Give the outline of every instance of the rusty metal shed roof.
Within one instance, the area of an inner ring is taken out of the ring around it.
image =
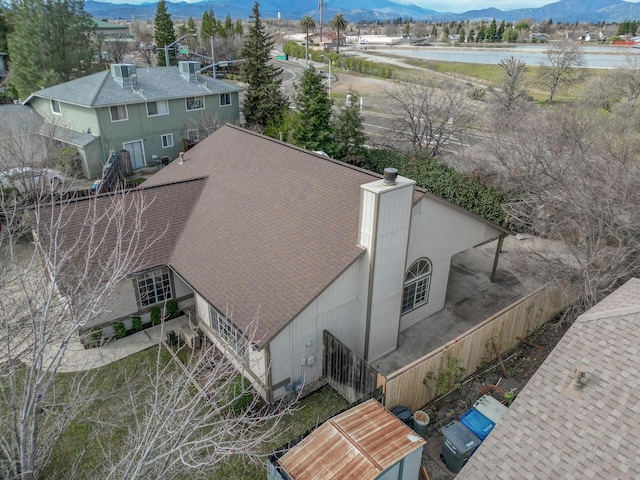
[[[360,480],[375,479],[385,470],[423,446],[426,442],[373,398],[329,420],[321,426],[281,458],[279,463],[293,480],[310,480],[347,479]]]

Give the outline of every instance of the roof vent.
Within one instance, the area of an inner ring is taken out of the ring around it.
[[[398,172],[399,171],[395,168],[385,168],[384,171],[384,185],[388,186],[392,186],[396,184],[396,180]]]
[[[114,80],[122,87],[133,87],[137,86],[137,79],[136,66],[132,64],[111,64],[111,75]]]
[[[178,63],[179,73],[186,79],[191,82],[197,82],[201,67],[201,63],[194,61],[179,61]]]

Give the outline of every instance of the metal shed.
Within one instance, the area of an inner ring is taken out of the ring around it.
[[[357,480],[416,480],[419,476],[423,446],[426,442],[373,398],[327,421],[281,458],[279,462],[282,478],[294,480],[350,479]]]

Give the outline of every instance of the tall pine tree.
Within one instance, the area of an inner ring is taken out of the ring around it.
[[[90,65],[93,53],[90,37],[96,25],[92,18],[84,9],[84,2],[80,0],[15,0],[12,5],[13,30],[8,36],[8,49],[11,56],[11,82],[20,96],[24,98],[37,89],[54,85],[69,80],[72,73],[81,71]]]
[[[297,91],[294,99],[296,107],[294,126],[291,142],[298,146],[311,150],[318,151],[332,152],[332,134],[330,122],[332,102],[319,74],[318,75],[313,67],[305,70],[299,86],[296,86]]]
[[[167,66],[165,62],[164,47],[173,43],[176,39],[173,22],[171,16],[168,12],[165,0],[160,0],[157,5],[154,24],[155,36],[155,43],[158,48],[157,66]],[[175,64],[175,51],[170,49],[169,52],[169,64]]]
[[[248,84],[242,108],[242,112],[249,127],[263,129],[269,123],[278,123],[287,107],[287,102],[280,89],[281,85],[281,69],[269,63],[270,59],[270,53],[274,43],[273,39],[267,32],[261,21],[258,2],[255,2],[251,17],[252,21],[249,26],[240,55],[243,60],[242,69],[242,80]]]
[[[364,146],[367,138],[363,128],[363,120],[358,103],[358,96],[353,90],[349,90],[347,98],[350,100],[345,106],[341,108],[339,113],[334,120],[332,126],[333,149],[331,152],[335,158],[357,166],[361,166],[365,154],[365,150]]]

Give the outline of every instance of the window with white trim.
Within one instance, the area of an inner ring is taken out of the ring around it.
[[[172,291],[169,272],[168,268],[165,267],[140,274],[136,276],[136,280],[138,293],[139,302],[141,307],[152,305],[163,302],[172,298]]]
[[[52,113],[56,115],[62,115],[61,105],[59,101],[57,100],[52,99],[50,100],[51,104]]]
[[[199,140],[199,130],[197,129],[188,129],[187,132],[187,139],[190,141],[198,142]]]
[[[232,322],[214,308],[210,306],[210,325],[220,339],[231,347],[240,357],[244,357],[246,351],[247,341],[241,331],[231,323]]]
[[[168,102],[166,101],[161,101],[147,102],[146,105],[147,111],[147,115],[150,116],[167,115],[169,112]]]
[[[162,144],[162,148],[169,148],[174,146],[173,139],[173,134],[169,133],[171,134],[164,134],[161,136]]]
[[[402,303],[402,314],[425,304],[428,302],[430,284],[432,269],[431,263],[427,258],[422,258],[413,263],[407,272],[405,278]]]
[[[111,120],[112,122],[123,121],[128,120],[128,114],[126,105],[117,105],[110,107]]]
[[[186,110],[189,111],[195,110],[204,109],[204,97],[202,96],[198,96],[194,97],[188,97],[185,99],[186,103]]]
[[[226,106],[230,106],[231,104],[231,97],[230,93],[223,93],[219,95],[220,99],[220,105],[221,107]]]

